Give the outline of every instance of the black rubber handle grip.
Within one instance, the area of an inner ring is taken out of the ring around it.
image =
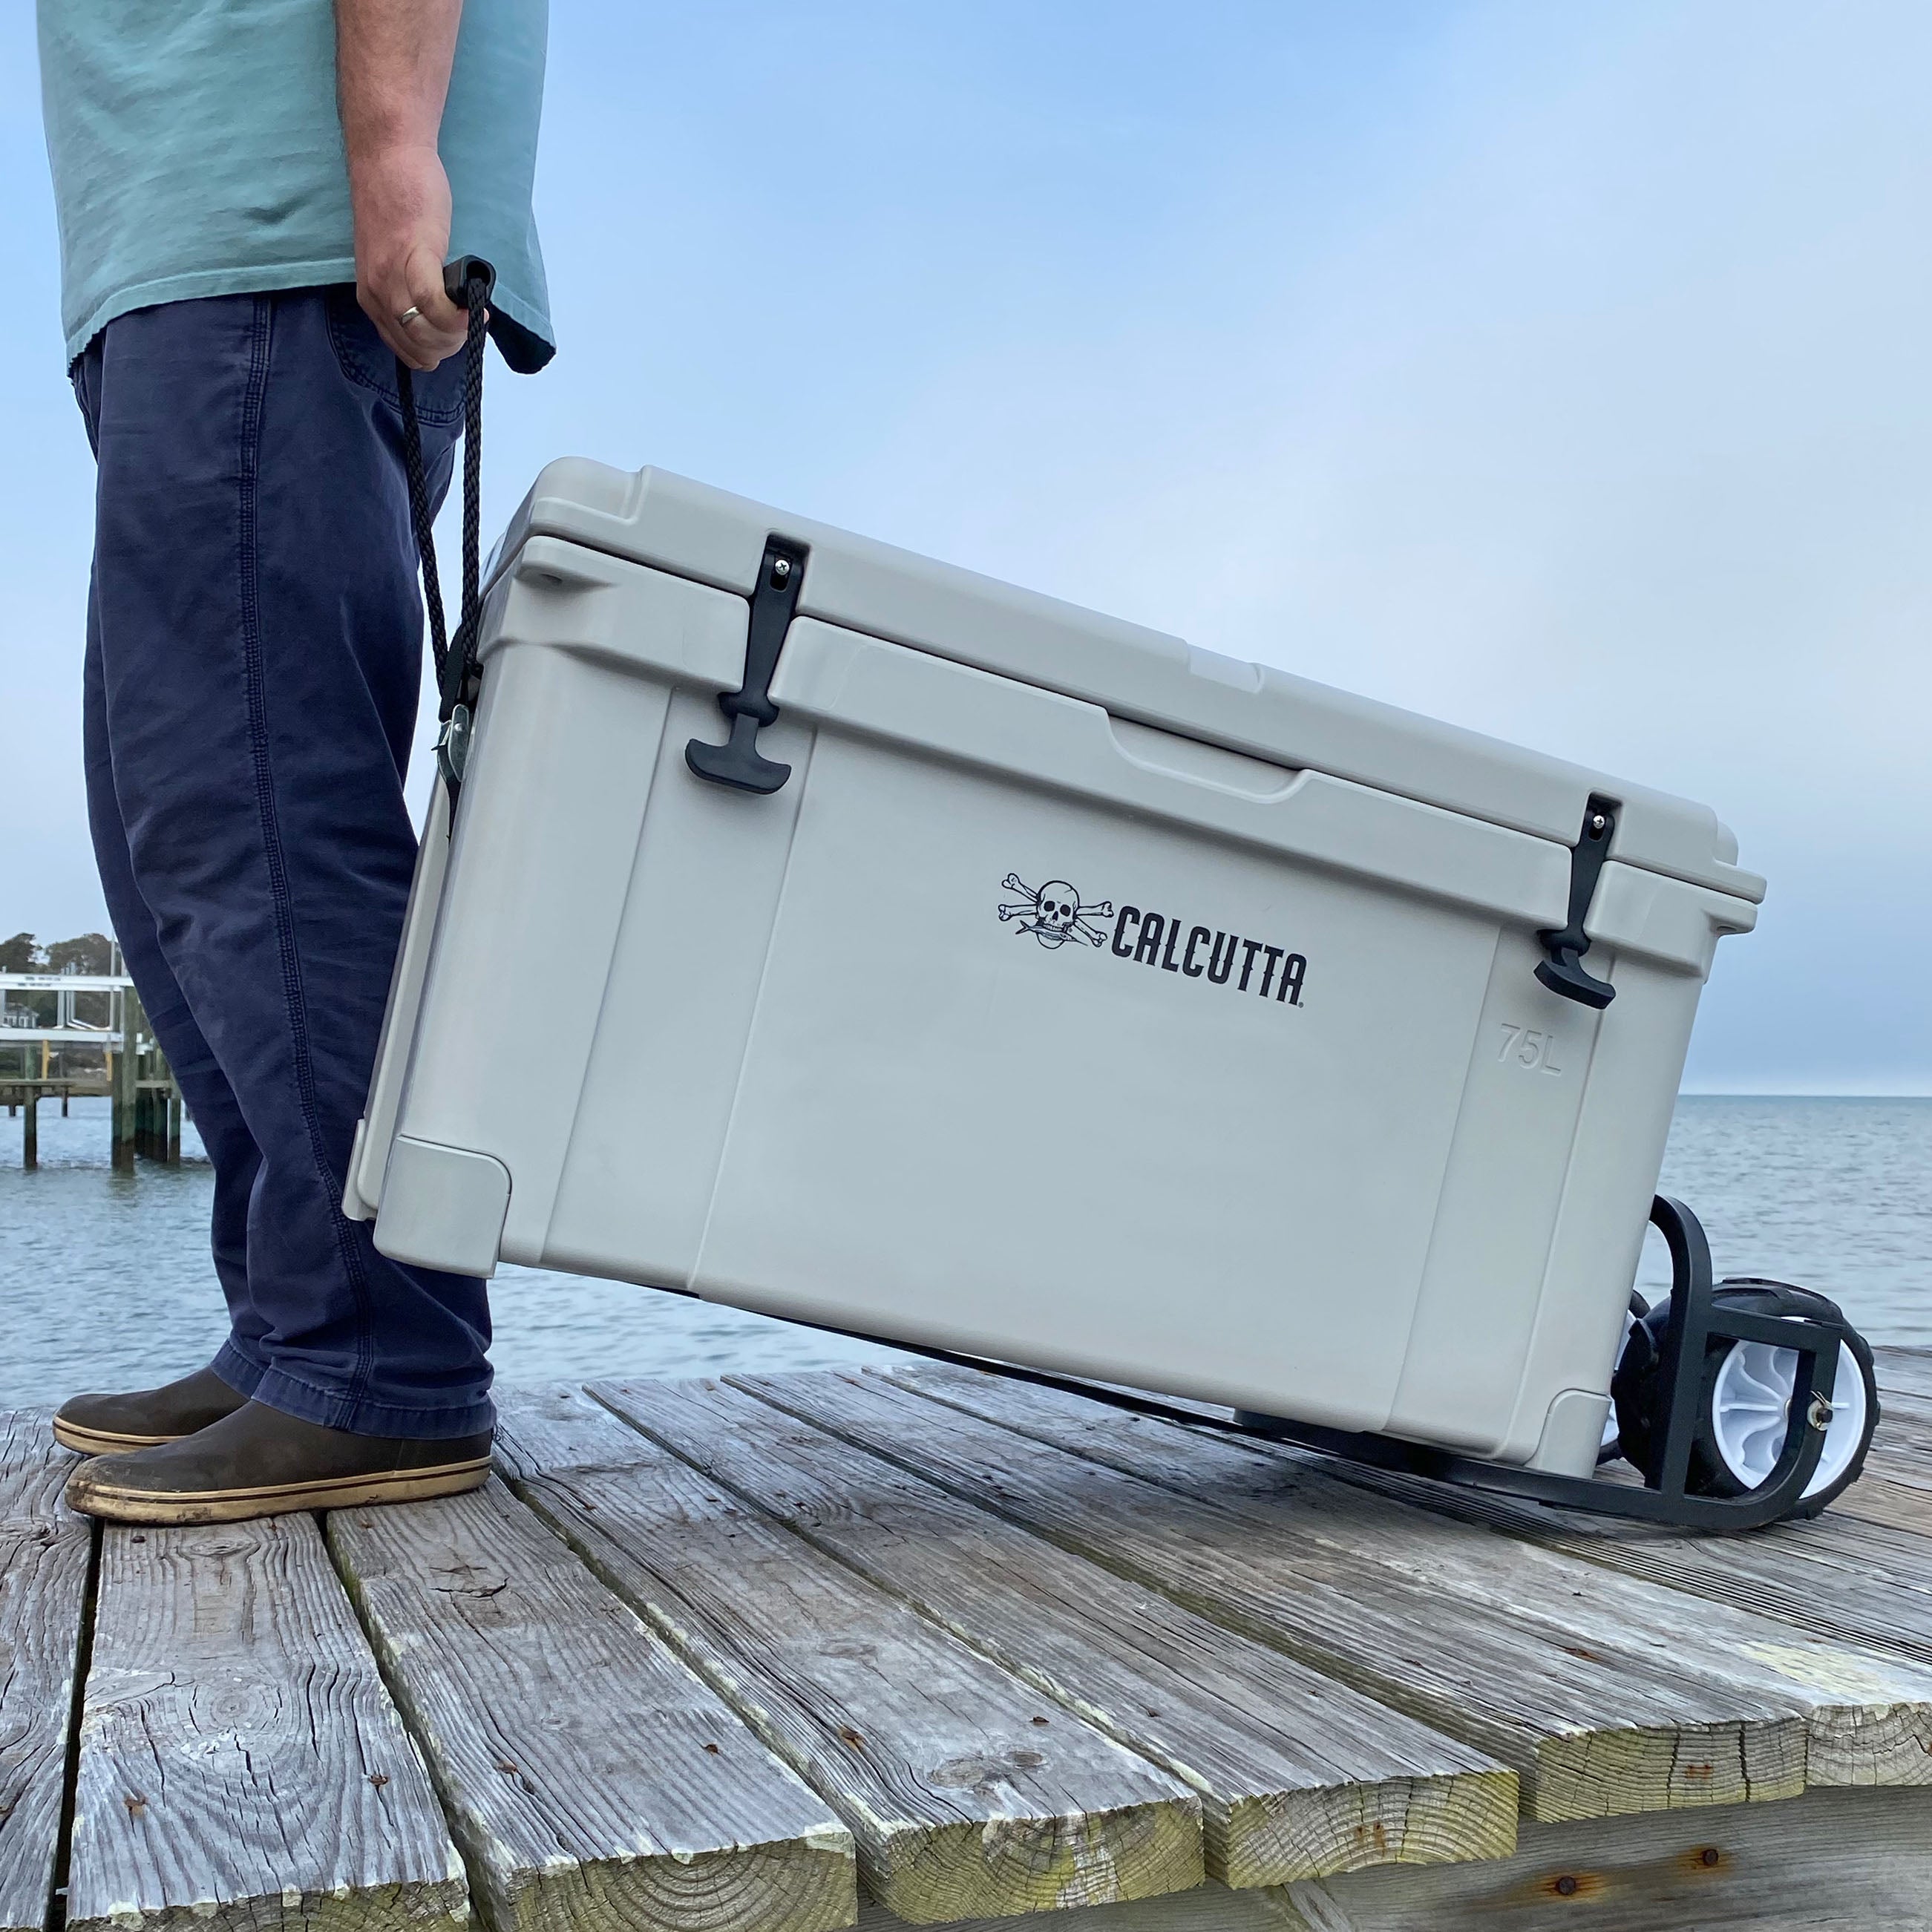
[[[443,284],[447,297],[460,308],[467,308],[466,286],[472,279],[481,278],[483,284],[483,299],[487,302],[494,293],[496,272],[493,265],[482,257],[466,255],[454,258],[443,267]]]

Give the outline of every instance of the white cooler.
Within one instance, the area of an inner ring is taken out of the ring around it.
[[[670,1288],[754,1310],[1570,1474],[1588,1474],[1698,994],[1720,934],[1749,931],[1762,888],[1710,810],[1134,627],[668,476],[566,460],[545,470],[500,545],[482,622],[483,691],[452,842],[438,788],[346,1200],[392,1257],[486,1276],[501,1259]],[[1538,982],[1581,854],[1590,947],[1580,968],[1615,990],[1598,1009]],[[748,632],[782,646],[769,696],[732,724],[719,704],[746,681]],[[743,770],[762,793],[699,776],[736,729]]]

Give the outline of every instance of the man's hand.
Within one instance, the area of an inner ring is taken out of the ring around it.
[[[436,146],[463,0],[336,0],[338,100],[349,166],[358,301],[390,347],[409,367],[431,370],[465,342],[466,316],[445,293],[441,272],[449,250],[452,194]]]
[[[450,243],[451,195],[445,171],[435,147],[394,149],[351,166],[358,301],[391,348],[411,368],[427,371],[463,346],[466,334],[466,312],[450,300],[443,286],[442,268]]]

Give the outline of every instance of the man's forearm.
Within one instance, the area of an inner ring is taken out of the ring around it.
[[[352,181],[359,169],[397,148],[435,148],[447,94],[464,0],[335,0],[338,100]]]
[[[437,148],[464,0],[335,0],[338,107],[347,158],[359,301],[391,347],[413,368],[431,368],[461,343],[464,319],[441,286],[441,266],[450,245],[451,195]]]

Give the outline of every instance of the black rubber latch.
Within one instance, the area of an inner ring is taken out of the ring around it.
[[[1588,800],[1576,844],[1573,848],[1567,923],[1563,928],[1541,930],[1538,936],[1549,956],[1534,968],[1535,978],[1551,992],[1599,1010],[1607,1006],[1616,996],[1613,986],[1590,974],[1580,963],[1592,944],[1584,924],[1616,828],[1618,806],[1612,800],[1594,794]]]
[[[806,547],[772,535],[767,541],[750,604],[743,680],[737,692],[720,694],[718,704],[730,723],[730,738],[721,746],[693,737],[685,748],[690,770],[704,779],[755,794],[768,794],[781,789],[791,774],[790,765],[767,759],[758,750],[758,733],[780,715],[770,697],[770,687],[798,599],[808,552]]]

